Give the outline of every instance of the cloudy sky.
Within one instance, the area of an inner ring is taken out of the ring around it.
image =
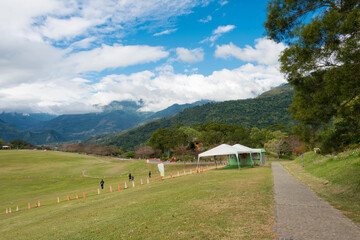
[[[250,98],[285,82],[278,69],[278,56],[285,46],[266,39],[263,26],[266,16],[266,0],[108,0],[12,0],[0,2],[0,112],[44,112],[56,114],[77,113],[96,111],[93,105],[105,105],[115,100],[143,100],[144,104],[143,111],[157,111],[176,103],[183,104],[205,99],[219,101]]]

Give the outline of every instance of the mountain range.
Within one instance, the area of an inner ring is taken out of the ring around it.
[[[142,107],[142,102],[138,103],[130,101],[115,101],[103,107],[101,112],[82,114],[69,114],[57,116],[49,114],[37,113],[23,114],[25,113],[0,113],[0,138],[6,141],[10,141],[17,138],[23,139],[35,145],[52,144],[56,144],[67,141],[80,141],[87,137],[102,134],[108,134],[123,131],[134,127],[140,124],[160,118],[164,118],[169,117],[187,108],[204,104],[212,101],[204,100],[189,104],[182,104],[184,105],[175,104],[165,109],[158,112],[143,112],[138,110]]]
[[[129,150],[133,150],[137,146],[146,143],[150,138],[153,132],[160,128],[172,128],[175,124],[179,124],[191,127],[203,124],[207,122],[217,122],[241,125],[250,129],[254,127],[263,128],[276,124],[281,124],[289,128],[297,123],[291,117],[288,109],[291,103],[294,92],[290,85],[287,84],[266,92],[255,98],[251,99],[227,101],[223,102],[207,103],[203,105],[187,108],[170,117],[148,122],[132,129],[112,134],[106,134],[88,138],[84,140],[84,144],[104,144],[117,146]]]

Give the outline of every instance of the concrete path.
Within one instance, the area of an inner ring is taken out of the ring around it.
[[[308,187],[299,182],[284,169],[280,163],[272,163],[272,167],[274,182],[275,208],[275,216],[276,218],[275,231],[278,235],[277,239],[280,240],[322,239],[331,240],[360,239],[360,227],[342,214],[342,213],[334,208],[327,202],[317,197],[313,191]]]

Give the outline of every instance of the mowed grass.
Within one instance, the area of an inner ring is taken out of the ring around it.
[[[340,210],[351,219],[360,224],[360,149],[356,149],[336,155],[331,155],[325,156],[311,152],[304,154],[304,168],[302,168],[302,160],[300,155],[295,161],[284,163],[282,163],[290,173],[309,186],[321,197],[330,202],[335,207]]]
[[[84,199],[63,201],[59,204],[49,203],[30,210],[21,209],[21,211],[6,215],[0,213],[0,239],[153,239],[274,239],[275,235],[272,230],[274,221],[273,206],[272,176],[270,167],[260,167],[251,169],[233,170],[212,170],[201,173],[172,178],[161,181],[157,180],[157,172],[153,169],[153,178],[149,184],[141,185],[137,183],[136,187],[118,191],[114,185],[114,192],[104,191],[99,195],[95,193]],[[85,168],[91,168],[92,174],[101,174],[105,172],[114,175],[104,179],[106,186],[119,182],[119,178],[126,180],[128,172],[132,170],[140,177],[148,173],[148,169],[157,165],[147,164],[143,161],[131,161],[124,163],[117,160],[108,164],[116,165],[116,171],[106,167],[102,170],[96,169],[96,165],[103,168],[107,163],[101,163],[95,158],[73,154],[68,154],[72,161],[78,161],[81,167],[71,165],[68,177],[74,181],[57,188],[65,192],[65,188],[72,188],[74,192],[82,189],[88,184],[97,189],[99,180],[95,178],[81,178],[81,171]],[[50,198],[57,194],[51,186],[54,183],[42,182],[42,187],[54,192],[42,196]],[[9,172],[7,176],[1,176],[1,181],[10,184],[17,173],[12,177]],[[177,166],[172,169],[166,165],[165,171],[174,173],[183,170],[183,166]],[[26,194],[18,193],[11,191],[24,201],[30,197]],[[2,200],[4,193],[1,189],[1,201],[3,206],[11,197],[6,196],[6,201]],[[47,168],[43,168],[43,173],[38,168],[36,173],[47,176]],[[60,173],[67,170],[59,168]]]
[[[111,185],[113,189],[118,188],[118,184],[123,188],[128,179],[128,174],[131,173],[135,176],[135,182],[140,185],[140,178],[145,184],[149,171],[152,171],[153,179],[158,180],[158,172],[156,164],[148,164],[143,160],[129,160],[123,161],[115,159],[102,158],[88,155],[59,152],[43,151],[0,151],[0,183],[2,187],[0,189],[0,209],[12,208],[13,210],[17,205],[21,209],[27,208],[28,203],[35,204],[38,200],[43,205],[56,203],[58,197],[62,200],[66,200],[68,195],[71,198],[75,198],[76,194],[96,195],[100,180],[104,179],[106,189],[103,190],[108,192]],[[194,166],[165,166],[166,175],[175,175],[179,172],[188,171],[195,168]],[[84,172],[88,177],[82,177]]]

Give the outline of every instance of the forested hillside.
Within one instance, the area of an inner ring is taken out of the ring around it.
[[[155,131],[160,128],[172,128],[175,124],[179,124],[192,127],[193,126],[201,125],[207,122],[217,122],[240,125],[249,129],[253,127],[264,128],[276,124],[281,124],[289,127],[294,125],[295,121],[290,116],[288,109],[292,101],[293,91],[287,84],[276,89],[274,89],[256,98],[252,99],[228,101],[216,103],[208,103],[204,105],[188,108],[177,114],[171,117],[150,122],[136,128],[115,134],[105,135],[101,135],[94,138],[89,138],[84,141],[85,144],[94,144],[92,143],[120,146],[126,149],[133,149],[139,145],[147,142]]]

